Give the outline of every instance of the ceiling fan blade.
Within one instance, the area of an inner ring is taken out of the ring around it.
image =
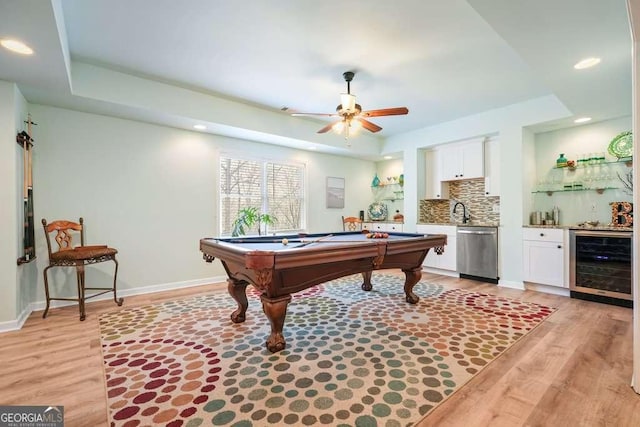
[[[317,133],[325,133],[331,130],[332,128],[335,124],[340,122],[340,120],[331,123],[320,129]]]
[[[405,107],[394,107],[396,108],[391,108],[372,110],[364,111],[359,115],[366,117],[377,117],[382,116],[399,115],[403,115],[408,114],[408,109]]]
[[[374,133],[379,131],[383,129],[379,126],[369,121],[362,118],[358,118],[354,120],[358,120],[361,123],[364,128]]]

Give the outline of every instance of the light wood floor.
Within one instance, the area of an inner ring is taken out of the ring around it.
[[[553,306],[560,309],[546,321],[490,365],[419,423],[422,426],[640,426],[640,395],[635,394],[629,386],[632,372],[632,311],[628,309],[529,291],[522,292],[477,282],[424,273],[423,278],[450,287],[459,287]],[[20,331],[0,334],[0,405],[64,405],[66,426],[107,426],[106,403],[97,319],[100,313],[120,309],[111,301],[97,301],[87,305],[87,320],[79,322],[77,306],[53,309],[48,318],[43,320],[40,312],[33,313]],[[124,308],[213,291],[208,285],[189,289],[126,298]]]

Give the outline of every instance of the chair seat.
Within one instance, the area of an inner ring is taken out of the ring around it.
[[[68,250],[62,250],[51,254],[51,261],[78,261],[113,256],[118,252],[116,249],[107,247],[106,245],[97,245],[93,246],[81,246]]]

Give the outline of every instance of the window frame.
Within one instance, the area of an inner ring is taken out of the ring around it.
[[[270,164],[289,166],[294,167],[299,169],[301,183],[300,186],[301,197],[299,222],[300,228],[292,229],[279,229],[276,231],[267,230],[269,235],[288,234],[303,232],[306,230],[308,200],[307,173],[307,165],[303,162],[298,162],[286,159],[281,159],[270,157],[265,157],[253,156],[235,152],[220,152],[218,159],[218,171],[217,178],[218,182],[217,195],[219,201],[217,210],[218,218],[218,228],[222,237],[229,237],[230,233],[223,234],[224,226],[223,221],[224,217],[223,213],[224,201],[227,195],[222,193],[222,186],[224,182],[224,178],[222,174],[222,164],[225,159],[230,159],[233,161],[246,161],[259,163],[261,188],[260,195],[260,207],[261,212],[270,213],[268,209],[269,196],[268,191],[268,168]],[[270,228],[277,228],[277,222],[275,227]]]

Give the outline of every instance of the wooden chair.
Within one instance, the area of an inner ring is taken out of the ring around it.
[[[59,220],[49,223],[43,218],[42,222],[46,237],[49,260],[49,265],[43,270],[46,299],[46,307],[42,318],[46,318],[50,305],[50,300],[78,301],[81,321],[85,320],[85,300],[109,292],[113,292],[113,297],[116,304],[121,307],[123,298],[117,298],[116,287],[118,264],[116,258],[117,250],[103,245],[85,246],[83,218],[79,218],[79,223],[63,220]],[[54,298],[50,296],[47,272],[52,267],[76,267],[78,298]],[[112,260],[115,264],[115,270],[112,288],[85,287],[85,265],[103,262]],[[80,232],[80,246],[74,247],[72,241],[72,235]],[[56,252],[52,251],[50,235],[55,232],[54,239],[58,246]],[[84,294],[86,290],[95,291],[101,291],[88,296]]]
[[[343,227],[343,231],[361,231],[362,229],[362,222],[359,218],[351,216],[347,217],[342,216]]]

